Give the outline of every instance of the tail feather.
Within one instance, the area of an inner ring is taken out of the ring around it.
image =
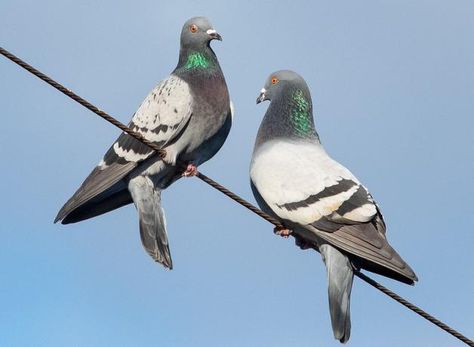
[[[166,267],[172,270],[172,261],[169,248],[164,211],[161,206],[161,190],[154,187],[153,183],[149,177],[142,176],[138,176],[130,180],[129,189],[131,195],[139,214],[140,235],[142,243],[145,249],[152,258]]]
[[[353,278],[353,270],[348,258],[334,247],[328,244],[320,245],[320,250],[322,257],[327,269],[328,283],[328,291],[330,312],[333,332],[336,339],[343,343],[347,342],[350,337],[351,324],[350,317],[350,300]]]

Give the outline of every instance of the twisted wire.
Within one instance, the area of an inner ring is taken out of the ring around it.
[[[139,133],[134,131],[108,114],[54,80],[44,74],[2,47],[0,47],[0,53],[7,58],[69,97],[102,118],[157,152],[162,158],[167,153],[154,143],[146,139]],[[470,347],[474,347],[474,342],[465,336],[428,313],[400,296],[361,272],[355,269],[354,274],[367,283],[414,312],[458,339]],[[276,219],[262,211],[247,201],[204,174],[200,172],[195,176],[214,188],[275,226],[277,229],[284,228],[284,225]],[[292,236],[296,237],[293,233]]]

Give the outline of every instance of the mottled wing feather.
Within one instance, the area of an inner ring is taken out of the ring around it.
[[[192,114],[192,96],[188,85],[184,80],[172,74],[169,78],[163,81],[150,92],[132,118],[129,127],[142,135],[148,140],[153,142],[163,148],[174,141],[188,123]],[[123,132],[104,157],[104,165],[116,162],[122,163],[131,161],[138,162],[147,158],[154,152],[149,147]]]
[[[189,121],[192,113],[192,96],[186,82],[172,74],[168,79],[164,80],[151,91],[132,118],[129,127],[143,135],[147,139],[164,148],[173,141]],[[153,150],[125,133],[122,133],[105,155],[103,159],[87,178],[69,201],[65,204],[56,217],[55,222],[63,219],[75,209],[113,186],[134,169],[138,163],[148,158],[153,154]]]

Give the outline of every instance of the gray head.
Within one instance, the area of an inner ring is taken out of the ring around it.
[[[264,86],[261,91],[259,96],[257,99],[257,104],[263,101],[272,100],[290,89],[299,89],[305,93],[310,99],[309,89],[304,79],[300,75],[293,71],[289,70],[280,70],[273,73],[268,77]]]
[[[295,72],[288,70],[281,70],[273,73],[269,76],[257,99],[257,104],[266,100],[270,100],[271,102],[269,107],[262,122],[259,134],[260,140],[281,137],[313,139],[319,140],[315,129],[312,111],[312,102],[309,89],[303,78]]]
[[[213,27],[209,20],[204,17],[193,17],[185,22],[182,29],[181,36],[181,48],[190,49],[200,50],[204,48],[209,45],[210,41],[216,39],[221,41],[223,39],[221,37]]]

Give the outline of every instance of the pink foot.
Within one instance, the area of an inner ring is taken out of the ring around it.
[[[190,163],[187,167],[185,171],[183,172],[182,176],[185,177],[189,177],[196,176],[198,172],[198,170],[196,166],[194,164]]]
[[[288,238],[292,232],[288,229],[287,228],[275,227],[274,229],[274,233],[279,236],[286,238]]]

